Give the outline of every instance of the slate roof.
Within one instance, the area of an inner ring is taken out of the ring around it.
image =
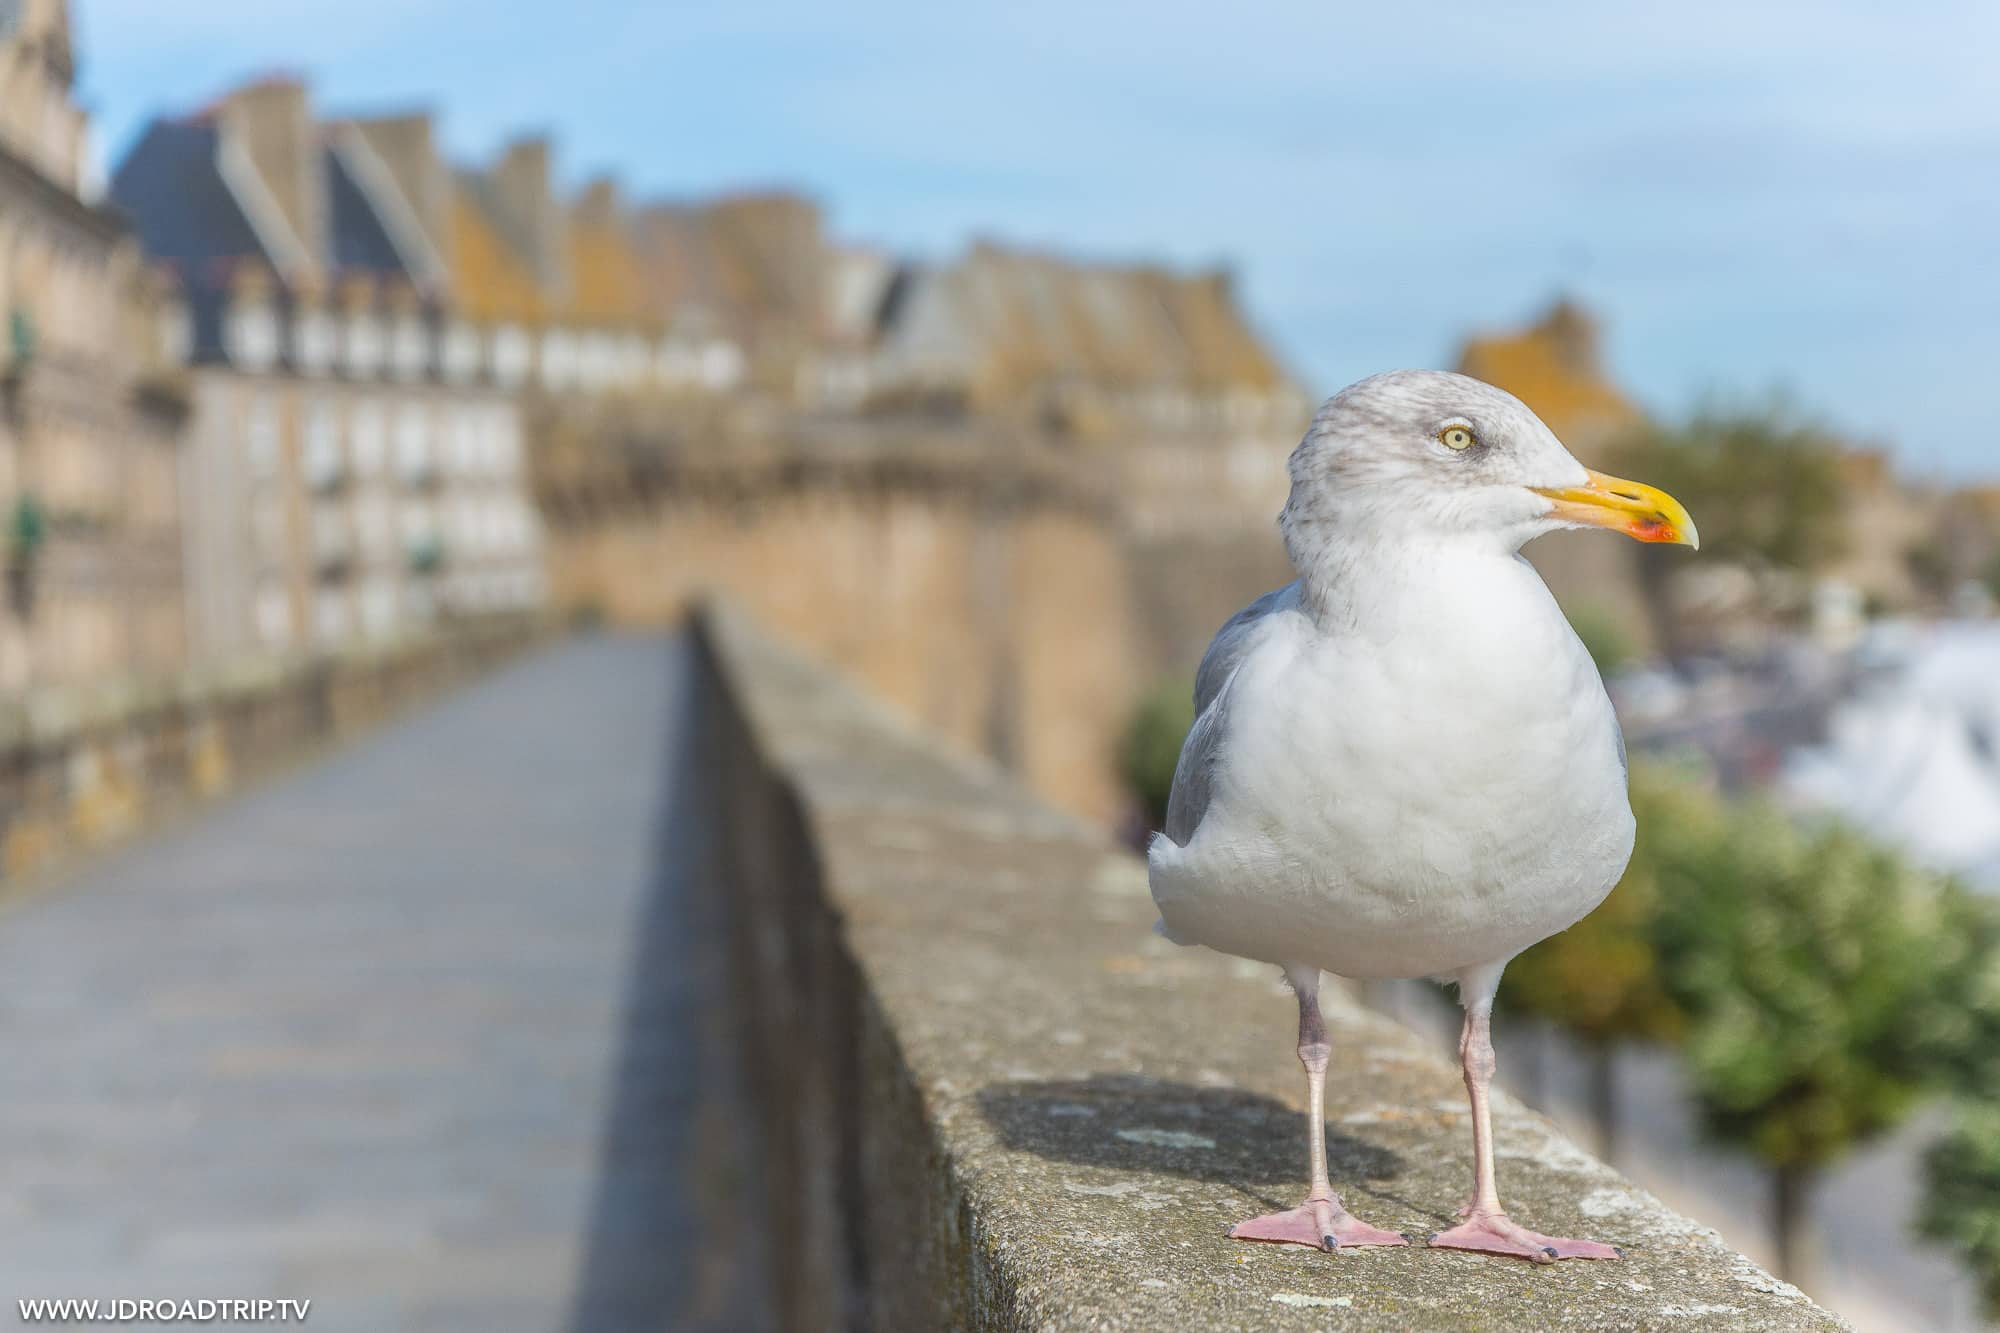
[[[120,164],[110,181],[109,200],[129,218],[146,254],[177,269],[183,284],[191,288],[225,282],[230,261],[247,258],[270,262],[251,224],[217,166],[218,131],[213,124],[197,121],[155,120]]]
[[[155,120],[119,164],[110,182],[109,199],[129,218],[148,256],[174,267],[187,291],[226,286],[231,272],[242,261],[255,261],[276,271],[282,267],[257,234],[246,207],[219,164],[223,132],[212,117]],[[318,159],[324,171],[328,214],[323,254],[315,257],[329,282],[357,273],[413,279],[378,211],[378,204],[329,147],[322,147]]]

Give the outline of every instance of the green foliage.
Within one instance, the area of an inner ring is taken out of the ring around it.
[[[1126,727],[1119,757],[1121,777],[1148,814],[1149,826],[1156,829],[1164,826],[1165,813],[1181,746],[1194,719],[1192,689],[1184,680],[1156,684],[1140,701]]]
[[[39,500],[30,494],[23,494],[18,499],[11,514],[7,534],[8,558],[15,563],[32,562],[46,537],[47,519]]]
[[[1933,596],[1941,597],[1950,591],[1953,579],[1951,553],[1942,537],[1932,534],[1906,547],[1903,554],[1905,567],[1912,581],[1923,591]]]
[[[1696,841],[1713,837],[1722,815],[1718,802],[1689,777],[1663,765],[1639,763],[1632,770],[1631,799],[1638,826],[1633,856],[1624,876],[1602,905],[1576,925],[1528,950],[1509,965],[1500,999],[1508,1009],[1541,1017],[1594,1044],[1624,1039],[1670,1041],[1678,1037],[1685,1019],[1661,976],[1654,937],[1663,877]]]
[[[1631,660],[1633,653],[1630,637],[1616,618],[1603,608],[1584,603],[1569,612],[1568,617],[1572,627],[1596,665],[1601,675],[1607,677]]]
[[[1962,891],[1838,825],[1801,832],[1782,811],[1762,802],[1737,806],[1661,868],[1657,936],[1666,986],[1687,1016],[1685,1060],[1707,1130],[1716,1138],[1744,1147],[1773,1168],[1810,1170],[1832,1162],[1853,1145],[1900,1122],[1935,1076],[1939,1054],[1963,1034],[1962,1006],[1954,995],[1969,974]]]
[[[1918,1232],[1953,1249],[1978,1279],[1988,1317],[2000,1318],[2000,1109],[1984,1105],[1960,1106],[1950,1132],[1927,1151],[1923,1165],[1925,1193],[1916,1221]]]
[[[1953,1249],[1979,1282],[1989,1316],[2000,1318],[2000,1108],[1994,1105],[2000,1098],[2000,902],[1967,894],[1954,901],[1951,947],[1939,964],[1946,988],[1957,1001],[1951,1014],[1956,1021],[1939,1033],[1925,1054],[1937,1064],[1960,1099],[1950,1130],[1925,1154],[1924,1195],[1916,1221],[1918,1232]]]
[[[1621,442],[1620,468],[1669,492],[1687,506],[1700,528],[1704,554],[1811,572],[1841,554],[1847,493],[1839,445],[1829,436],[1776,406],[1754,411],[1708,408],[1679,428],[1648,426]]]

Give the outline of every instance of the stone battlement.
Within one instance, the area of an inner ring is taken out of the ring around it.
[[[1157,939],[1142,864],[982,763],[948,753],[820,668],[776,645],[736,613],[709,606],[697,614],[697,711],[719,842],[708,879],[729,912],[750,1073],[766,1111],[773,1277],[785,1326],[795,1329],[1665,1328],[1833,1329],[1840,1321],[1570,1144],[1549,1122],[1500,1093],[1495,1111],[1502,1189],[1523,1221],[1550,1232],[1594,1235],[1625,1247],[1624,1261],[1549,1266],[1416,1248],[1330,1254],[1226,1240],[1230,1221],[1295,1202],[1303,1185],[1292,1002],[1271,971]],[[1467,1187],[1470,1149],[1460,1075],[1411,1033],[1330,991],[1329,1141],[1333,1182],[1369,1220],[1419,1236],[1443,1228]]]

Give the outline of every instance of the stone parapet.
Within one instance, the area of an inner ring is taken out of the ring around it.
[[[1834,1329],[1844,1324],[1571,1144],[1546,1120],[1496,1092],[1500,1183],[1519,1218],[1550,1233],[1592,1235],[1624,1246],[1623,1261],[1548,1266],[1415,1247],[1334,1254],[1227,1240],[1231,1221],[1296,1202],[1304,1188],[1303,1083],[1292,1051],[1294,1007],[1272,971],[1159,940],[1140,862],[983,764],[948,752],[728,610],[709,605],[696,614],[699,744],[720,833],[706,880],[728,907],[742,1028],[768,1155],[769,1268],[787,1329],[1076,1329],[1575,1328]],[[1469,1184],[1469,1140],[1460,1075],[1412,1033],[1330,993],[1329,1146],[1334,1183],[1369,1221],[1420,1236],[1447,1227]]]
[[[102,682],[85,687],[48,687],[0,702],[0,892],[86,848],[115,839],[203,798],[215,796],[316,745],[339,739],[512,656],[547,633],[547,623],[531,618],[493,618],[386,645],[313,658],[243,660],[177,676]]]

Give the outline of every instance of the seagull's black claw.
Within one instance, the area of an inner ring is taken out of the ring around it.
[[[1560,1257],[1557,1250],[1552,1246],[1544,1246],[1543,1251],[1552,1259],[1556,1259]]]
[[[1619,1246],[1613,1246],[1614,1251],[1621,1260],[1626,1257],[1624,1248]]]
[[[1322,1245],[1325,1251],[1329,1253],[1336,1252],[1339,1246],[1337,1238],[1331,1234],[1326,1234],[1322,1236]]]

